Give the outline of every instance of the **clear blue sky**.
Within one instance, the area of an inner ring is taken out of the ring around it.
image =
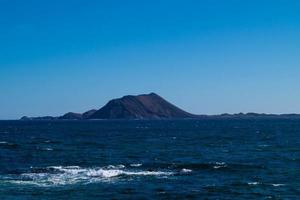
[[[128,94],[155,92],[191,113],[206,114],[246,112],[285,113],[300,113],[300,0],[294,0],[160,0],[102,0],[44,0],[0,0],[0,119],[14,119],[22,116],[59,115],[69,111],[82,112],[92,108],[99,108],[110,99]]]

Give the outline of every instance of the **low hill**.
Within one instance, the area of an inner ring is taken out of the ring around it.
[[[158,95],[154,93],[149,93],[151,94],[146,94],[134,96],[132,95],[125,96],[121,98],[111,100],[103,107],[92,115],[91,115],[89,119],[161,119],[168,118],[166,119],[175,118],[192,118],[196,116],[184,111],[170,103]]]

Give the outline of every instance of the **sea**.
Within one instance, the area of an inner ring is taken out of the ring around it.
[[[75,121],[0,121],[0,200],[28,200],[43,199],[48,200],[121,199],[268,199],[300,199],[300,120],[286,119],[203,119],[199,120],[113,120]]]

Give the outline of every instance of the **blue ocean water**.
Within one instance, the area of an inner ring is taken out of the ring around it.
[[[0,199],[15,199],[19,200],[28,199],[73,199],[300,199],[300,120],[222,120],[193,120],[119,121],[0,121]]]

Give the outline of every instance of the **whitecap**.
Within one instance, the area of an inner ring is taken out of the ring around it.
[[[143,176],[169,176],[174,174],[173,172],[169,172],[157,171],[146,171],[132,172],[128,171],[130,172],[124,172],[125,175]]]
[[[122,175],[123,171],[124,170],[116,170],[118,169],[105,170],[103,169],[95,170],[92,169],[87,171],[86,175],[92,177],[96,177],[109,178],[116,177]]]
[[[222,166],[213,166],[214,169],[218,169],[224,167]]]
[[[212,167],[215,169],[217,169],[227,167],[227,164],[224,162],[215,162],[215,166]]]
[[[44,184],[42,184],[30,181],[15,180],[6,180],[2,182],[7,183],[19,185],[33,185],[40,186],[44,186]]]
[[[0,141],[0,144],[8,144],[8,142],[4,141]]]
[[[139,167],[143,165],[140,163],[133,163],[135,164],[130,164],[131,167]]]
[[[260,184],[260,182],[248,182],[248,185],[256,185]]]
[[[181,171],[184,173],[189,173],[193,171],[191,169],[187,169],[183,168]]]
[[[110,165],[106,167],[103,168],[112,169],[122,169],[126,167],[123,165]]]
[[[285,186],[285,184],[271,184],[272,186],[277,187]]]
[[[131,170],[125,169],[125,165],[109,165],[111,166],[96,168],[84,168],[77,166],[50,166],[45,169],[45,172],[35,173],[34,172],[26,173],[21,174],[18,179],[10,180],[3,180],[14,184],[18,184],[22,185],[26,184],[42,186],[56,186],[78,184],[86,184],[98,182],[104,182],[116,180],[120,177],[125,177],[130,176],[131,180],[135,176],[148,176],[163,177],[167,177],[174,174],[174,172],[168,171],[153,171],[135,170]]]

